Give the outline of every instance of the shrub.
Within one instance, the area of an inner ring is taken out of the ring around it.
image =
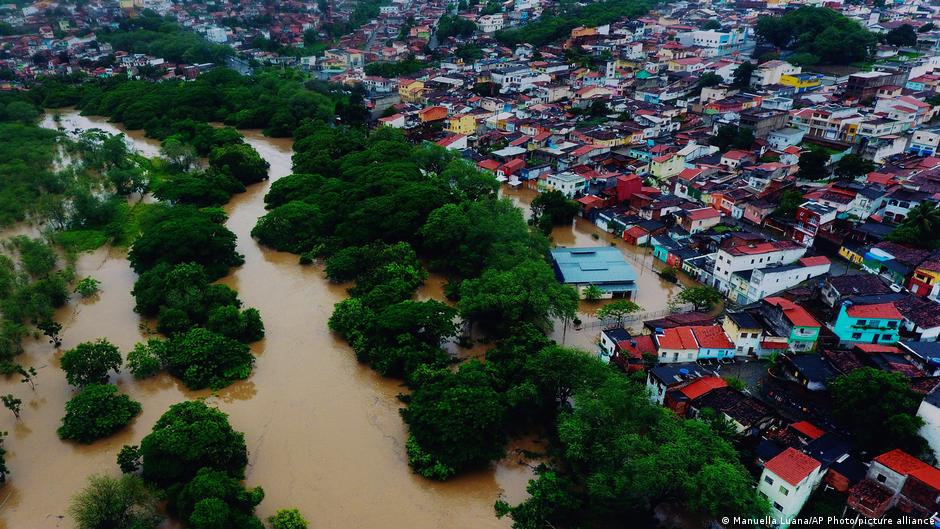
[[[113,433],[128,424],[132,418],[141,411],[141,405],[126,395],[119,394],[116,386],[108,384],[90,384],[66,403],[66,415],[57,431],[60,438],[87,444]]]

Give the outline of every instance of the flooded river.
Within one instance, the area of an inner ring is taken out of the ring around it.
[[[395,381],[383,379],[356,361],[349,347],[329,333],[326,323],[334,304],[345,297],[344,289],[326,281],[321,267],[301,267],[296,256],[261,248],[248,234],[263,210],[268,183],[254,186],[227,205],[228,226],[238,237],[238,251],[245,255],[245,263],[223,281],[237,290],[246,305],[261,310],[268,336],[251,347],[258,360],[251,377],[216,393],[189,391],[166,374],[139,383],[124,373],[114,379],[121,389],[143,404],[143,412],[126,430],[88,446],[60,442],[55,433],[72,392],[58,366],[58,355],[43,339],[29,343],[21,362],[39,368],[36,391],[12,379],[0,382],[0,393],[13,393],[25,401],[19,422],[10,413],[0,413],[0,430],[9,431],[7,460],[11,470],[7,484],[0,488],[0,529],[72,527],[65,513],[69,498],[86,483],[87,476],[94,473],[118,474],[115,457],[122,444],[137,444],[171,403],[202,397],[229,414],[234,428],[244,432],[250,453],[246,484],[264,487],[266,496],[258,511],[263,518],[282,507],[298,507],[317,529],[467,529],[506,528],[510,522],[494,518],[493,503],[501,494],[512,502],[521,501],[531,470],[512,456],[486,469],[443,483],[429,482],[409,472],[404,447],[406,429],[399,416],[396,395],[404,389]],[[92,276],[103,282],[98,298],[73,302],[59,311],[57,318],[63,325],[64,350],[86,340],[106,337],[126,352],[146,337],[146,324],[133,311],[131,291],[135,277],[121,249],[104,249],[82,256],[77,263],[79,277]],[[260,133],[246,132],[247,140],[270,162],[272,181],[290,172],[291,141],[265,138]],[[103,119],[83,117],[72,111],[61,111],[60,124],[66,129],[97,127],[112,133],[121,129]],[[137,150],[152,157],[160,145],[135,132],[128,135]],[[50,116],[43,124],[56,127]]]

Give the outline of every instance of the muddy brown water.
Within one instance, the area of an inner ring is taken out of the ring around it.
[[[664,268],[665,264],[653,257],[650,248],[630,245],[612,234],[606,233],[584,218],[577,217],[570,225],[556,226],[550,236],[550,241],[553,246],[571,247],[584,247],[613,246],[620,250],[626,260],[634,269],[637,274],[637,293],[633,301],[640,305],[645,313],[656,313],[666,310],[669,297],[677,295],[681,290],[682,286],[661,279],[656,272]],[[570,321],[566,328],[563,321],[556,321],[554,330],[549,336],[559,342],[591,351],[597,351],[596,343],[599,338],[600,328],[589,324],[597,321],[595,314],[599,308],[612,300],[592,302],[582,300],[579,305],[578,317],[585,322],[584,328],[579,330],[574,329]],[[505,186],[500,192],[526,211],[526,216],[530,216],[529,206],[537,194],[535,190],[523,188],[512,189]],[[691,285],[695,282],[680,273],[680,284]],[[631,325],[634,331],[639,332],[643,322],[639,321]]]
[[[123,444],[137,444],[171,403],[202,397],[228,414],[234,429],[244,432],[250,455],[245,484],[264,487],[266,495],[257,512],[264,518],[280,508],[297,506],[318,529],[456,528],[506,528],[510,521],[494,518],[493,503],[501,495],[512,503],[523,500],[531,470],[515,453],[516,448],[539,450],[530,439],[510,444],[507,459],[441,484],[415,476],[408,468],[404,446],[407,431],[399,416],[397,394],[405,390],[396,381],[384,379],[356,361],[350,348],[326,329],[333,305],[345,297],[345,288],[326,282],[321,266],[299,267],[296,256],[263,248],[250,238],[250,230],[261,215],[268,183],[257,185],[230,201],[228,226],[238,237],[238,251],[245,255],[245,264],[222,281],[238,290],[244,304],[261,310],[268,336],[251,347],[258,360],[251,377],[216,393],[190,391],[166,374],[140,382],[123,373],[111,379],[144,406],[142,414],[120,433],[87,446],[60,441],[56,435],[66,402],[73,394],[57,364],[60,354],[42,339],[30,340],[21,361],[39,368],[35,392],[15,379],[0,380],[0,394],[13,393],[24,401],[21,420],[0,409],[0,430],[9,431],[7,461],[12,473],[0,491],[0,529],[23,529],[73,526],[65,511],[70,497],[85,484],[89,474],[118,474],[115,457]],[[106,337],[126,352],[146,337],[146,324],[133,311],[132,287],[135,277],[121,249],[100,249],[77,260],[78,277],[93,276],[102,282],[102,291],[94,300],[74,300],[56,314],[63,327],[63,351],[83,341]],[[246,131],[247,140],[271,163],[271,181],[290,173],[291,141],[266,138],[257,132]],[[59,110],[63,128],[99,128],[112,132],[125,132],[104,119],[77,115],[75,111]],[[148,155],[156,155],[159,145],[135,132],[127,134],[134,147]],[[431,292],[439,290],[440,278],[432,278]],[[54,128],[50,115],[43,123]]]

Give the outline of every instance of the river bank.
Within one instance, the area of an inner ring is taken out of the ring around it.
[[[0,512],[0,528],[71,526],[64,518],[69,497],[83,486],[90,473],[118,473],[115,457],[122,444],[137,444],[171,403],[202,397],[228,414],[234,429],[244,432],[249,449],[248,486],[262,486],[267,494],[257,513],[264,518],[280,507],[298,506],[316,528],[506,528],[510,521],[495,519],[493,503],[501,495],[513,503],[521,500],[532,470],[513,456],[515,446],[508,447],[510,456],[488,468],[444,483],[431,482],[410,473],[404,450],[406,430],[398,414],[400,404],[395,396],[405,388],[359,364],[349,347],[330,333],[326,324],[334,304],[346,296],[344,288],[327,282],[320,266],[298,266],[296,256],[263,248],[250,238],[250,230],[264,211],[263,197],[272,181],[291,172],[291,140],[266,138],[256,131],[243,131],[247,140],[271,165],[270,180],[234,197],[226,207],[228,228],[238,236],[238,251],[245,256],[245,263],[222,281],[238,290],[245,305],[260,309],[268,336],[251,346],[257,360],[252,376],[217,393],[189,391],[166,373],[140,382],[123,373],[114,381],[143,406],[143,411],[126,430],[86,447],[59,441],[55,433],[71,392],[57,363],[59,355],[43,340],[30,341],[22,362],[40,369],[35,392],[12,378],[0,383],[25,401],[21,421],[14,421],[12,414],[0,415],[0,429],[9,431],[7,460],[12,472],[0,495],[7,498]],[[63,351],[83,341],[106,337],[126,352],[145,337],[149,323],[133,312],[134,301],[130,293],[135,277],[121,249],[103,249],[81,256],[76,265],[78,277],[91,276],[103,282],[97,299],[73,301],[56,315],[63,326]],[[75,110],[60,110],[59,124],[66,129],[97,128],[113,133],[125,131],[101,118],[80,116]],[[159,144],[135,131],[126,135],[135,149],[150,157],[159,153]],[[58,127],[49,115],[43,126]]]

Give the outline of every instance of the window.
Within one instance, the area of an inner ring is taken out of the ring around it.
[[[886,476],[882,474],[879,473],[877,476],[877,481],[881,483],[885,483],[886,481]]]
[[[789,492],[789,489],[782,485],[778,489],[780,493],[781,493],[785,496],[788,496]]]
[[[773,505],[775,509],[781,512],[783,511],[783,507],[778,503],[777,502],[773,502]]]
[[[853,333],[852,336],[853,339],[860,339],[861,337],[861,333]]]
[[[892,334],[883,334],[882,336],[882,340],[885,341],[890,341],[894,339]]]
[[[889,321],[887,324],[887,328],[892,329],[896,328],[898,324],[898,322],[894,321]],[[916,284],[915,287],[916,289]]]
[[[765,482],[771,485],[774,483],[774,479],[769,476],[765,476],[764,479]]]
[[[757,332],[753,333],[752,333],[751,337],[756,339],[757,338],[759,337],[759,333],[755,333]]]
[[[864,326],[867,324],[867,320],[862,319],[858,319],[856,323],[857,326]]]

